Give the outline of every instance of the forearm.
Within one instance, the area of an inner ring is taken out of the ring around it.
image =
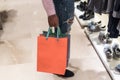
[[[43,4],[44,7],[49,17],[50,16],[56,14],[56,13],[54,5],[53,0],[42,0]]]

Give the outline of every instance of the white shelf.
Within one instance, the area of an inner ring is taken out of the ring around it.
[[[87,36],[91,42],[97,53],[102,62],[109,73],[110,75],[113,79],[114,80],[120,80],[120,74],[115,74],[115,69],[114,71],[115,65],[116,67],[119,63],[120,65],[120,61],[114,60],[114,58],[111,62],[107,62],[107,61],[104,51],[103,53],[104,45],[105,44],[100,43],[98,39],[99,32],[97,33],[95,33],[89,34],[89,30],[88,32],[86,28],[85,31],[85,32]],[[118,41],[117,40],[113,40],[112,43],[118,43]]]
[[[100,43],[98,39],[99,32],[90,33],[86,28],[83,27],[85,26],[83,25],[86,25],[92,21],[96,21],[94,22],[101,21],[99,20],[99,16],[97,16],[96,14],[94,19],[83,21],[85,20],[79,19],[79,16],[83,14],[85,12],[82,12],[76,8],[76,6],[80,3],[78,2],[75,3],[75,15],[78,21],[82,27],[83,28],[86,30],[85,31],[85,32],[87,36],[91,42],[98,55],[106,69],[113,80],[120,80],[120,74],[115,74],[115,71],[113,70],[115,67],[116,66],[119,64],[120,64],[120,61],[114,60],[110,61],[112,62],[107,62],[107,60],[104,51],[103,53],[104,45],[105,44]],[[114,43],[118,43],[119,44],[118,40],[116,39],[115,41],[115,39],[111,42]]]

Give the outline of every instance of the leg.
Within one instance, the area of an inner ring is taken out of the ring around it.
[[[117,29],[118,24],[120,19],[116,18],[115,19],[112,15],[112,12],[110,12],[109,17],[108,30],[109,34],[110,33],[109,37],[112,38],[117,38],[119,35],[119,31]]]
[[[61,30],[62,33],[65,34],[69,34],[69,33],[71,29],[71,25],[73,21],[74,13],[74,0],[54,0],[55,7],[57,15],[59,19],[59,26]],[[70,77],[74,76],[74,73],[66,69],[66,70],[64,75],[60,75],[60,76],[65,77]],[[68,53],[67,60],[68,63],[70,52],[70,37],[69,35],[68,47],[69,45],[68,49]]]
[[[57,15],[59,19],[59,26],[61,30],[62,33],[69,33],[69,32],[71,29],[71,24],[73,20],[74,14],[74,0],[54,0],[55,7]]]

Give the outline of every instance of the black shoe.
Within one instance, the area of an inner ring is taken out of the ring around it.
[[[81,4],[77,5],[77,9],[79,9],[81,11],[85,11],[87,8],[87,2],[85,0],[84,2],[80,2],[80,3]]]
[[[94,12],[92,12],[87,14],[86,15],[86,16],[81,19],[85,20],[89,20],[93,18],[94,18]]]
[[[84,13],[83,15],[80,15],[79,17],[81,20],[84,16]]]
[[[85,17],[86,17],[87,13],[85,10],[84,14],[79,16],[80,20],[81,19]]]
[[[64,75],[58,75],[56,76],[67,78],[75,76],[73,75],[75,74],[71,71],[67,69],[66,70]]]

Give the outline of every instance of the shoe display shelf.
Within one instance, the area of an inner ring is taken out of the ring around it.
[[[93,18],[89,20],[84,20],[79,18],[79,16],[84,14],[84,11],[81,11],[77,9],[77,4],[78,6],[80,2],[75,2],[75,15],[78,21],[81,26],[81,28],[84,28],[86,25],[87,24],[91,22],[91,21],[95,21],[94,20]]]
[[[114,60],[114,59],[110,62],[108,62],[106,56],[104,52],[104,45],[106,44],[100,43],[100,42],[98,38],[99,34],[99,32],[91,32],[84,26],[88,25],[91,21],[98,22],[96,21],[100,21],[99,18],[99,16],[97,15],[94,16],[96,17],[89,20],[83,20],[79,18],[79,16],[84,14],[84,12],[77,9],[77,4],[78,6],[80,2],[75,2],[75,17],[76,17],[78,21],[81,26],[81,28],[83,28],[85,32],[86,35],[90,41],[94,48],[98,56],[106,69],[106,70],[110,76],[112,80],[120,80],[120,73],[115,71],[115,67],[119,64],[120,64],[120,60]],[[116,39],[115,41],[115,39],[111,42],[114,43],[118,43],[119,44],[118,40]],[[103,23],[104,25],[104,22]]]
[[[101,43],[98,38],[99,32],[94,32],[92,33],[87,30],[87,28],[85,28],[85,32],[88,38],[96,51],[96,52],[100,59],[106,69],[106,70],[112,79],[113,80],[120,80],[120,73],[115,70],[115,68],[119,63],[120,65],[120,60],[115,60],[113,59],[112,61],[108,62],[106,56],[104,52],[104,45],[106,44]],[[116,40],[118,39],[114,40],[113,39],[112,43],[120,43]]]

